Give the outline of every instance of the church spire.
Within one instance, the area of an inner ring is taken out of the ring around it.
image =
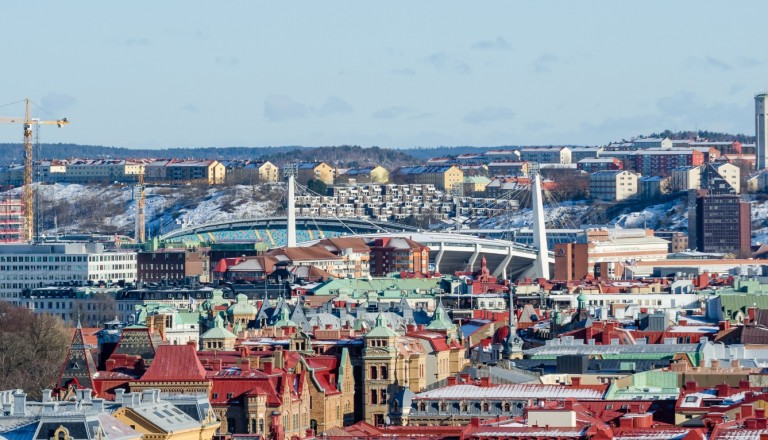
[[[59,393],[64,392],[68,389],[74,387],[82,389],[86,388],[93,389],[93,383],[92,376],[97,372],[91,351],[91,346],[85,343],[82,327],[79,318],[78,323],[73,336],[68,353],[63,366],[62,371],[56,386]]]

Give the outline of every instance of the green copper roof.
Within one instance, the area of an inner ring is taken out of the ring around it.
[[[248,297],[243,294],[239,294],[236,298],[236,303],[230,306],[227,310],[227,314],[232,315],[256,315],[257,311],[255,307],[251,305],[248,301]]]
[[[431,320],[425,328],[432,330],[453,330],[457,327],[451,320],[448,316],[447,313],[443,307],[442,302],[440,302],[437,307],[433,315]]]
[[[275,328],[293,327],[297,327],[296,323],[289,319],[289,311],[287,307],[282,307],[280,313],[280,318],[274,325]]]
[[[200,339],[235,339],[238,337],[223,326],[223,320],[219,314],[214,319],[214,327],[209,330],[202,335]]]
[[[395,338],[399,336],[397,333],[386,325],[386,320],[382,312],[377,317],[376,322],[376,326],[368,332],[365,336],[367,338]]]

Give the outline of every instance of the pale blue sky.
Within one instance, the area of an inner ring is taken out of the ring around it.
[[[140,147],[308,145],[358,144],[391,147],[453,145],[598,144],[666,128],[675,130],[700,129],[753,133],[753,94],[768,87],[768,52],[765,48],[768,2],[644,1],[509,1],[467,2],[429,1],[375,2],[347,1],[257,1],[3,2],[0,6],[0,57],[3,61],[0,105],[29,97],[50,112],[33,114],[43,118],[68,116],[73,123],[64,129],[44,128],[41,141]],[[0,142],[20,142],[20,128],[0,124]],[[21,115],[23,106],[0,107],[0,117]]]

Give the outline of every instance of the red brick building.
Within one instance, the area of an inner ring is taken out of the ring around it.
[[[371,254],[370,261],[370,271],[373,276],[383,276],[389,273],[398,272],[407,272],[425,274],[429,274],[429,248],[405,237],[388,237],[384,238],[378,238],[369,244]]]

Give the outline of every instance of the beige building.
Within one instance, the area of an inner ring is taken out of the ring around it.
[[[456,166],[428,166],[402,167],[395,171],[390,177],[394,183],[403,184],[432,184],[437,188],[446,191],[450,191],[455,187],[462,187],[464,180],[464,175],[460,168]]]
[[[327,185],[332,185],[335,178],[335,170],[329,165],[323,162],[306,162],[298,165],[297,172],[297,182],[301,184],[305,185],[312,179],[321,181]]]
[[[592,198],[606,201],[620,201],[635,197],[638,192],[638,180],[641,175],[625,170],[606,170],[590,174],[590,195]]]
[[[352,168],[347,170],[342,174],[337,175],[336,183],[378,183],[385,184],[389,182],[389,173],[383,166],[368,166],[370,167],[358,168]]]
[[[181,160],[179,161],[171,161],[166,167],[166,179],[176,181],[188,181],[193,180],[198,181],[205,180],[209,184],[224,184],[226,171],[225,166],[216,160]]]
[[[734,188],[737,194],[741,192],[740,189],[740,168],[737,166],[727,162],[713,164],[713,166],[717,171],[720,176]]]
[[[230,161],[226,163],[226,179],[228,183],[243,184],[248,184],[272,182],[277,182],[279,179],[279,168],[275,165],[268,161]]]
[[[700,189],[701,185],[701,167],[697,166],[683,166],[672,170],[670,174],[671,180],[671,190],[674,192],[687,191],[693,189]]]

